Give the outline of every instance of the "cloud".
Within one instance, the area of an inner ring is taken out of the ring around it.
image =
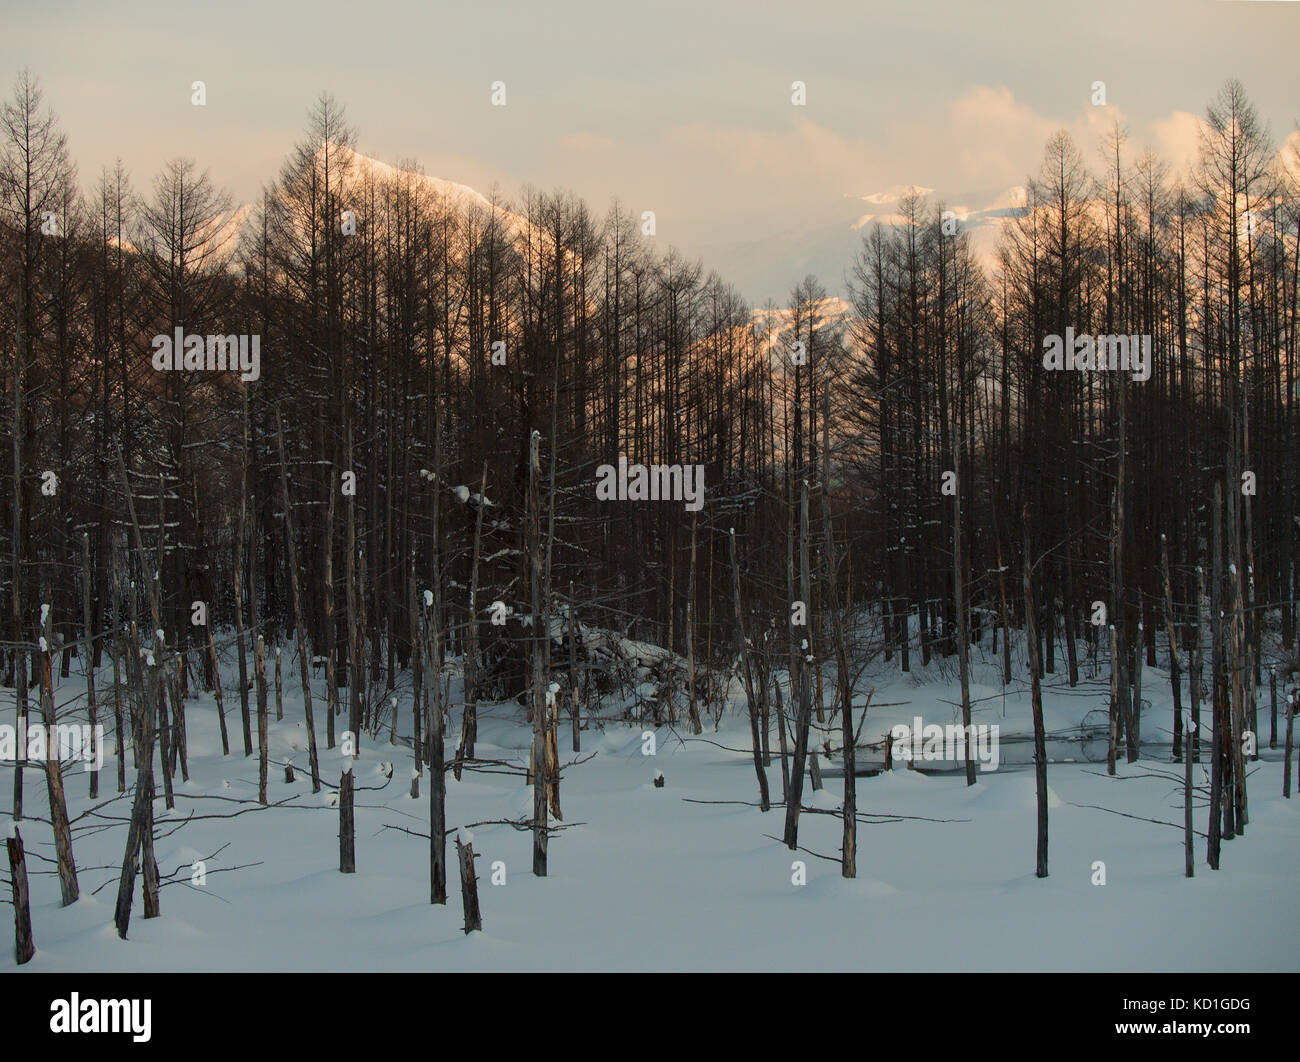
[[[1128,131],[1127,151],[1134,154],[1149,142],[1171,166],[1171,174],[1195,159],[1200,118],[1182,110],[1134,128],[1120,107],[1094,106],[1083,96],[1075,113],[1052,115],[1038,111],[1003,84],[973,84],[956,96],[879,128],[872,137],[857,135],[818,120],[815,114],[795,107],[784,122],[770,129],[694,119],[617,139],[576,130],[554,141],[559,150],[544,178],[572,186],[575,171],[583,175],[578,191],[600,204],[616,188],[628,208],[655,209],[662,239],[697,244],[749,239],[840,221],[847,227],[863,220],[863,198],[877,208],[899,190],[914,185],[945,199],[967,193],[1003,194],[1011,206],[1010,190],[1038,171],[1046,141],[1061,128],[1072,136],[1087,166],[1099,168],[1098,148],[1116,124]]]
[[[1186,179],[1198,157],[1201,132],[1206,123],[1199,116],[1179,110],[1152,124],[1152,145],[1157,154],[1170,165],[1170,180]]]
[[[1009,185],[1024,178],[1027,160],[1041,151],[1043,144],[1063,123],[1039,114],[1026,104],[1017,101],[1007,86],[977,85],[949,105],[947,136],[951,158],[956,161],[959,172],[951,175],[955,183],[947,186],[963,188]]]

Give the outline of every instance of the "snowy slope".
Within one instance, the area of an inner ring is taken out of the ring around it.
[[[833,814],[803,813],[798,854],[781,846],[782,809],[759,812],[743,699],[735,699],[718,732],[654,726],[655,756],[645,756],[642,725],[593,721],[583,735],[582,763],[566,767],[560,793],[566,828],[550,840],[550,877],[531,876],[531,835],[506,824],[474,827],[484,932],[464,936],[455,873],[445,909],[428,904],[428,842],[387,826],[427,832],[427,799],[410,799],[409,692],[399,693],[403,715],[398,745],[364,740],[358,770],[356,875],[337,873],[337,816],[328,793],[310,794],[296,676],[286,651],[286,719],[271,725],[272,763],[293,757],[298,780],[289,785],[272,765],[270,810],[247,810],[256,794],[257,758],[221,757],[211,698],[189,702],[192,781],[178,784],[176,813],[157,802],[159,867],[184,881],[162,889],[162,918],[143,920],[138,889],[129,941],[119,941],[111,923],[125,827],[85,829],[125,812],[129,794],[92,812],[81,770],[68,774],[83,897],[64,911],[49,864],[32,857],[36,958],[26,970],[833,969],[1077,969],[1294,970],[1300,967],[1300,932],[1292,905],[1300,856],[1300,798],[1282,801],[1280,753],[1265,749],[1251,776],[1249,835],[1225,844],[1221,871],[1206,868],[1204,839],[1197,841],[1197,877],[1183,879],[1180,794],[1167,749],[1168,681],[1148,668],[1145,758],[1107,778],[1104,763],[1051,764],[1051,877],[1035,879],[1033,772],[1005,763],[968,790],[960,773],[925,774],[905,769],[858,779],[859,877],[843,881],[836,861],[841,824]],[[933,665],[922,683],[891,668],[864,679],[858,700],[875,687],[863,742],[916,715],[945,724],[956,717],[957,686]],[[528,817],[533,797],[520,778],[467,772],[459,783],[448,774],[448,826]],[[992,654],[975,668],[976,721],[1002,725],[1005,735],[1028,732],[1028,698],[1019,684],[1003,693]],[[525,763],[530,735],[516,703],[482,708],[478,756]],[[1101,682],[1072,691],[1051,684],[1046,694],[1048,731],[1066,733],[1104,701]],[[837,754],[824,762],[826,788],[804,794],[806,808],[836,811],[841,784]],[[21,825],[29,852],[52,855],[48,826],[32,819]],[[321,750],[323,778],[337,784],[342,763],[338,752]],[[44,788],[28,773],[29,816],[44,814]],[[169,837],[160,820],[187,815],[227,816],[191,822]],[[207,856],[207,886],[190,886],[191,863]],[[237,699],[226,687],[233,742],[238,747]],[[561,763],[572,761],[567,719],[560,727]],[[792,885],[793,861],[806,863],[806,885]],[[782,791],[777,759],[767,773],[775,798]],[[103,777],[103,798],[114,797],[111,759]],[[1105,862],[1106,885],[1093,885],[1096,861]],[[2,767],[0,793],[11,792],[11,767]],[[499,860],[506,883],[490,883]],[[447,748],[455,748],[458,706]],[[59,700],[77,690],[75,673]]]

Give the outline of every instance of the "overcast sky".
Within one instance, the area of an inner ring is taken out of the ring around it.
[[[1149,143],[1175,162],[1195,147],[1195,119],[1226,78],[1238,77],[1280,141],[1300,120],[1296,44],[1300,37],[1300,3],[1241,0],[924,0],[782,3],[661,0],[652,3],[383,0],[343,5],[324,0],[126,0],[1,2],[0,76],[30,66],[64,124],[84,187],[119,155],[142,191],[168,156],[191,155],[241,202],[255,197],[299,136],[308,104],[324,88],[344,103],[365,152],[388,162],[415,157],[430,174],[515,196],[523,184],[572,189],[602,211],[614,195],[634,211],[656,210],[660,238],[693,253],[705,250],[725,273],[730,247],[854,214],[853,198],[912,183],[951,197],[1021,184],[1054,128],[1070,128],[1091,161],[1097,133],[1118,115],[1128,124],[1135,147]],[[507,107],[490,106],[490,84],[501,79],[507,85]],[[1110,109],[1091,106],[1091,85],[1104,80]],[[191,81],[206,81],[207,107],[191,106]],[[807,107],[791,106],[791,81],[807,84]]]

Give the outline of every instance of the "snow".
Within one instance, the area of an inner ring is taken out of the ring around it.
[[[1028,687],[1019,677],[1004,690],[987,638],[973,650],[973,721],[1001,726],[1000,766],[968,789],[958,763],[932,774],[905,767],[858,778],[858,878],[841,879],[837,856],[842,795],[837,721],[813,732],[826,787],[805,792],[797,853],[781,845],[783,809],[760,813],[743,694],[736,683],[719,729],[693,737],[688,726],[615,720],[623,706],[606,703],[606,724],[591,720],[575,764],[567,724],[558,731],[564,828],[549,841],[549,878],[531,876],[531,834],[500,821],[531,817],[533,793],[520,774],[447,773],[447,826],[487,861],[507,865],[506,886],[479,877],[484,932],[465,935],[453,869],[446,908],[428,904],[428,841],[391,827],[428,832],[428,788],[417,802],[390,775],[411,765],[409,687],[401,697],[397,745],[363,736],[356,768],[356,875],[338,874],[338,779],[354,762],[327,748],[318,708],[322,793],[313,796],[308,771],[285,784],[281,766],[302,741],[297,681],[285,681],[285,721],[270,723],[270,809],[250,810],[257,791],[256,759],[221,755],[214,700],[207,693],[187,702],[191,785],[178,787],[174,813],[157,800],[159,866],[170,870],[205,856],[208,884],[163,889],[161,918],[144,920],[138,887],[128,942],[110,928],[125,827],[78,829],[73,838],[83,898],[61,909],[56,875],[32,875],[35,971],[291,969],[295,971],[568,969],[581,970],[1300,970],[1300,923],[1294,916],[1296,869],[1300,864],[1300,797],[1281,799],[1282,751],[1267,749],[1268,690],[1262,690],[1260,761],[1251,764],[1248,835],[1224,843],[1221,870],[1208,870],[1204,837],[1196,837],[1196,878],[1183,878],[1181,766],[1168,762],[1172,698],[1163,668],[1146,667],[1143,758],[1108,775],[1076,739],[1084,716],[1105,708],[1105,668],[1070,690],[1060,671],[1043,679],[1044,716],[1049,736],[1050,877],[1034,877],[1036,807]],[[920,669],[915,653],[911,675],[879,662],[859,682],[855,706],[875,687],[860,740],[872,747],[897,723],[959,720],[960,693],[951,660]],[[480,704],[477,756],[526,766],[532,735],[520,704]],[[45,787],[27,777],[28,851],[50,848]],[[80,771],[66,777],[73,823],[92,806]],[[449,756],[459,737],[460,679],[453,676]],[[160,820],[237,811],[238,818],[198,818],[174,833]],[[781,796],[776,734],[768,779],[774,801]],[[101,800],[114,797],[112,751],[101,776]],[[859,770],[880,767],[879,748],[858,748]],[[0,764],[0,801],[12,791],[12,764]],[[641,732],[654,728],[656,756],[642,756]],[[0,718],[12,718],[12,691],[0,690]],[[794,860],[806,863],[807,884],[791,884]],[[131,788],[102,813],[126,814]],[[57,703],[70,702],[78,680],[70,677]],[[1105,863],[1106,885],[1093,885],[1097,862]],[[1205,754],[1194,776],[1203,785],[1210,762]],[[12,968],[12,950],[4,949],[0,969]],[[1196,828],[1205,830],[1205,808],[1197,806]]]

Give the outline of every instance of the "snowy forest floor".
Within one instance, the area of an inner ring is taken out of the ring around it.
[[[565,767],[560,794],[565,828],[551,838],[548,878],[531,874],[531,833],[505,824],[473,829],[484,931],[465,936],[452,838],[446,907],[429,905],[429,842],[400,830],[428,833],[428,777],[411,799],[410,694],[402,696],[397,745],[363,737],[356,778],[356,874],[338,872],[338,813],[331,803],[344,758],[324,746],[323,682],[313,682],[324,787],[312,795],[296,670],[285,650],[285,721],[270,723],[270,808],[256,806],[258,756],[243,757],[235,685],[225,687],[232,756],[222,757],[214,699],[205,693],[187,701],[190,782],[176,781],[176,809],[166,811],[158,778],[157,859],[164,879],[159,919],[143,919],[139,883],[127,942],[113,928],[113,909],[135,774],[128,755],[126,795],[117,796],[111,735],[101,783],[100,815],[121,816],[111,824],[88,815],[88,775],[77,765],[65,773],[82,897],[61,909],[43,776],[26,771],[27,818],[20,826],[28,850],[37,971],[437,970],[1300,970],[1300,922],[1294,912],[1300,865],[1300,797],[1282,800],[1282,751],[1268,749],[1268,680],[1260,692],[1261,759],[1250,765],[1247,834],[1224,844],[1220,871],[1206,866],[1206,800],[1197,800],[1196,877],[1183,878],[1181,766],[1170,763],[1171,692],[1166,671],[1146,668],[1143,758],[1112,776],[1065,741],[1049,748],[1050,763],[1050,877],[1034,877],[1035,809],[1032,746],[1009,740],[1031,732],[1028,691],[1019,679],[1003,693],[995,660],[975,652],[975,722],[1001,726],[1002,764],[968,788],[960,771],[927,775],[904,767],[857,780],[858,878],[842,880],[838,860],[842,823],[834,814],[802,814],[797,853],[780,844],[784,808],[760,813],[743,696],[735,682],[719,729],[691,738],[689,728],[592,721],[582,735],[581,762]],[[897,722],[955,722],[960,695],[949,663],[900,675],[895,662],[875,664],[858,689],[876,693],[861,740],[875,741]],[[447,826],[531,816],[532,792],[518,775],[466,772],[460,782],[447,772]],[[527,764],[530,732],[518,703],[480,706],[478,757]],[[1106,704],[1105,674],[1070,691],[1060,666],[1044,691],[1047,730],[1064,734]],[[841,804],[839,754],[823,761],[824,789],[805,792],[804,806],[834,812]],[[9,828],[13,764],[0,764],[0,827]],[[460,722],[460,679],[454,678],[448,758],[454,753]],[[85,687],[75,663],[55,694],[60,704]],[[567,717],[558,730],[561,764],[574,760]],[[775,734],[768,785],[780,800],[781,774]],[[12,691],[0,691],[0,721],[13,720]],[[1195,783],[1207,783],[1209,725]],[[191,866],[203,859],[207,884],[191,884]],[[806,885],[793,884],[793,861],[806,863]],[[655,756],[643,755],[645,728],[655,732]],[[295,763],[296,782],[284,782],[284,760]],[[14,969],[12,948],[4,948],[0,968]]]

